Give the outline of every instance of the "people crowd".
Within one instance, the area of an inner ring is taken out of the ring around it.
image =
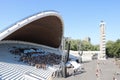
[[[10,50],[10,54],[11,53],[15,55],[19,55],[20,56],[19,61],[22,62],[26,63],[32,66],[35,66],[37,68],[41,68],[46,69],[47,65],[51,65],[51,66],[55,65],[59,65],[61,61],[62,56],[58,54],[49,52],[41,49],[33,48],[18,48],[14,47],[14,48]]]

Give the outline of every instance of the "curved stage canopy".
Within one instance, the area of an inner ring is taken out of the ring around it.
[[[51,11],[47,11],[49,12],[42,12],[38,14],[32,16],[21,21],[17,23],[11,27],[7,29],[0,34],[0,39],[1,41],[8,40],[23,41],[35,43],[44,45],[56,48],[59,48],[61,44],[63,33],[63,22],[61,17],[57,12]]]

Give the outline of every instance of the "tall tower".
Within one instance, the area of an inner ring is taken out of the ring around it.
[[[101,21],[100,26],[100,52],[98,56],[98,59],[103,60],[107,59],[106,58],[106,38],[105,29],[105,25],[104,21]]]

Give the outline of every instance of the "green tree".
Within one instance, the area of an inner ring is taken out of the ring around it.
[[[106,53],[108,57],[114,57],[115,54],[114,53],[115,49],[113,49],[114,47],[115,42],[111,41],[108,41],[106,44]]]
[[[71,39],[69,40],[71,45],[70,49],[76,51],[80,50],[85,51],[94,51],[99,50],[99,45],[92,45],[92,44],[88,42],[83,40],[84,41],[82,41],[78,39]],[[67,45],[68,41],[66,41],[66,45],[65,46],[66,48],[64,49],[67,49]]]
[[[77,51],[78,49],[78,45],[80,42],[81,41],[77,39],[77,40],[72,39],[71,41],[70,39],[71,48],[69,49]]]
[[[114,46],[113,50],[114,49],[115,58],[116,57],[120,58],[120,39],[119,39],[115,42]]]
[[[90,43],[86,41],[82,41],[82,50],[85,51],[95,51],[99,50],[99,45],[93,45]]]
[[[111,41],[108,41],[106,44],[106,53],[108,57],[115,57],[120,58],[120,39],[116,40],[115,42]]]
[[[99,51],[100,50],[99,45],[93,45],[94,49],[93,50],[95,51]]]

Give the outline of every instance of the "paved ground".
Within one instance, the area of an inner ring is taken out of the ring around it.
[[[85,68],[85,72],[74,76],[70,76],[66,78],[56,78],[53,80],[114,80],[113,77],[114,77],[118,80],[120,80],[120,73],[119,75],[120,71],[120,67],[119,69],[118,65],[116,65],[114,59],[106,59],[108,60],[99,61],[95,60],[87,63],[84,63],[83,66]],[[96,73],[98,73],[98,76],[97,78]],[[98,68],[98,72],[97,71]]]

